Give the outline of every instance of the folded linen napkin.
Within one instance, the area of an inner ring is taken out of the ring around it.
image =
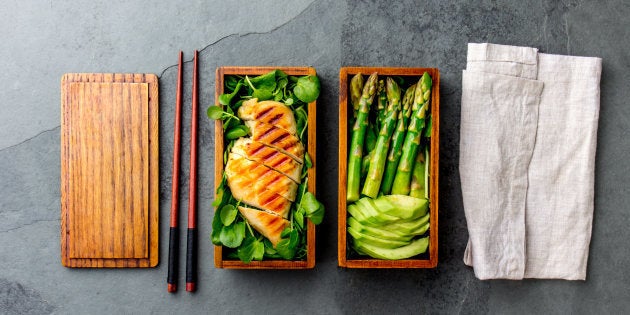
[[[478,279],[500,279],[549,278],[576,280],[585,280],[593,214],[594,166],[599,108],[599,85],[601,73],[601,58],[563,56],[538,53],[536,48],[470,43],[468,47],[467,69],[463,71],[460,143],[460,174],[465,213],[469,232],[469,239],[463,261],[473,268]]]

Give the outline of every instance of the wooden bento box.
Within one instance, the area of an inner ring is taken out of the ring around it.
[[[309,220],[307,220],[307,238],[306,242],[307,246],[306,260],[272,260],[252,261],[249,263],[245,263],[237,259],[229,259],[224,256],[223,246],[218,246],[214,245],[214,257],[215,267],[219,268],[234,269],[310,269],[315,267],[315,225]],[[219,104],[219,96],[224,92],[224,80],[227,75],[241,75],[256,76],[267,73],[276,69],[284,71],[287,75],[299,76],[310,75],[316,75],[315,69],[311,67],[284,67],[262,66],[228,66],[217,68],[216,72],[215,91],[215,104]],[[308,123],[307,138],[308,140],[307,151],[312,161],[312,167],[308,169],[308,191],[315,195],[316,175],[316,101],[308,103]],[[222,179],[224,167],[223,161],[224,143],[223,125],[221,120],[215,120],[215,192]]]
[[[340,71],[339,106],[339,148],[338,199],[338,266],[349,268],[436,268],[438,260],[438,185],[439,147],[439,70],[435,68],[402,68],[380,67],[342,67]],[[352,115],[352,105],[350,105],[349,86],[352,77],[358,73],[367,76],[376,71],[379,76],[390,76],[415,77],[419,79],[426,71],[433,80],[430,104],[432,119],[432,129],[430,141],[429,166],[429,211],[430,215],[429,232],[429,243],[427,252],[408,259],[392,260],[377,259],[357,254],[352,247],[352,241],[347,232],[347,220],[348,216],[346,196],[347,192],[347,180],[348,148],[352,135],[352,126],[349,126],[348,117]]]

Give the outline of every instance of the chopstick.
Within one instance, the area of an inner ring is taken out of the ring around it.
[[[194,55],[192,93],[192,115],[191,130],[190,153],[189,205],[188,210],[188,221],[186,275],[186,291],[191,292],[196,291],[197,269],[197,228],[196,224],[197,218],[196,210],[197,202],[197,140],[198,94],[198,51],[195,50]]]
[[[179,229],[178,225],[179,207],[179,178],[180,162],[181,116],[182,98],[183,52],[180,50],[178,61],[178,72],[175,111],[174,134],[173,157],[172,182],[172,191],[170,217],[169,252],[168,264],[167,287],[167,291],[172,293],[177,291],[179,244]]]

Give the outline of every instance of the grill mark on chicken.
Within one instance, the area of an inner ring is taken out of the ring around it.
[[[273,107],[269,107],[258,113],[257,114],[254,118],[256,119],[254,120],[260,120],[274,109]]]
[[[271,124],[272,125],[273,125],[279,120],[283,117],[283,114],[280,113],[268,120],[267,119],[267,123]]]

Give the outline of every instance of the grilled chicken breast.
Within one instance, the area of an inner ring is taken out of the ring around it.
[[[284,195],[295,198],[297,187],[289,186],[279,189],[280,182],[274,182],[269,186],[265,186],[257,182],[261,175],[268,176],[268,171],[277,172],[262,165],[263,164],[248,160],[236,154],[231,153],[225,168],[227,182],[234,198],[246,204],[272,212],[287,219],[291,204],[291,200],[282,196]],[[273,189],[269,188],[274,185]]]
[[[252,207],[238,206],[239,211],[251,226],[271,241],[274,246],[280,241],[282,231],[291,223],[287,220],[292,203],[296,198],[297,190],[304,161],[304,146],[295,134],[297,129],[295,118],[291,109],[282,103],[271,101],[258,102],[256,98],[243,103],[238,111],[238,116],[245,121],[251,132],[251,138],[240,138],[234,142],[225,167],[225,172],[228,185],[234,198]]]
[[[276,149],[289,156],[301,164],[303,164],[304,148],[300,140],[296,136],[291,134],[285,130],[263,122],[257,121],[245,121],[246,124],[250,130],[252,135],[252,139],[259,142]]]
[[[302,165],[287,155],[275,149],[253,140],[249,138],[241,138],[236,140],[232,149],[232,153],[240,155],[249,160],[262,164],[287,176],[297,183],[301,181],[300,177],[301,175]]]
[[[296,135],[296,122],[292,111],[289,107],[282,103],[274,101],[264,101],[260,102],[256,99],[251,99],[242,103],[242,105],[238,110],[238,116],[244,120],[263,122],[278,127],[287,131],[292,135]]]
[[[225,170],[230,188],[234,193],[235,189],[240,196],[245,194],[237,191],[244,189],[256,191],[269,190],[278,194],[291,201],[295,200],[297,188],[297,184],[285,175],[280,173],[261,164],[247,159],[239,155],[230,154]]]
[[[275,247],[280,240],[282,231],[289,225],[289,221],[267,212],[245,207],[239,206],[239,212],[243,215],[250,225],[264,236],[270,240],[274,247]]]

